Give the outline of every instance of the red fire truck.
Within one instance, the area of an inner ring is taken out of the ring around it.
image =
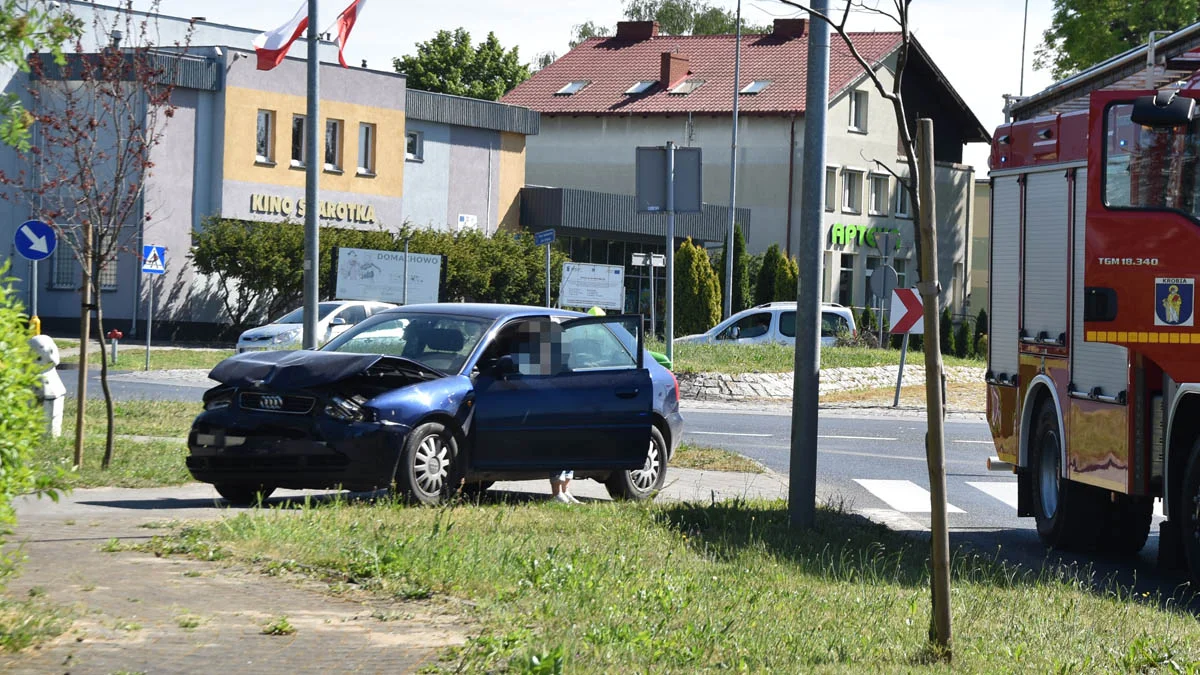
[[[1154,517],[1156,499],[1163,500],[1158,562],[1168,567],[1185,567],[1200,582],[1200,331],[1196,287],[1200,272],[1200,93],[1200,89],[1093,92],[1085,109],[1012,122],[996,129],[990,160],[992,181],[987,415],[1000,464],[1011,464],[1018,478],[1018,515],[1035,517],[1039,538],[1050,547],[1132,554],[1144,548]]]

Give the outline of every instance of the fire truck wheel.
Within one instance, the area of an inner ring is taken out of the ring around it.
[[[1138,497],[1118,494],[1107,506],[1109,510],[1107,536],[1102,538],[1100,545],[1104,550],[1119,555],[1132,555],[1142,550],[1148,538],[1153,518],[1153,499],[1148,497]]]
[[[1181,530],[1184,552],[1190,576],[1194,582],[1200,583],[1200,439],[1193,447],[1190,459],[1183,477],[1181,513]]]
[[[1096,541],[1096,529],[1104,514],[1096,492],[1085,485],[1061,479],[1061,460],[1062,439],[1054,407],[1044,404],[1039,411],[1030,444],[1034,494],[1034,513],[1039,537],[1046,546],[1059,549],[1084,550],[1093,548]]]

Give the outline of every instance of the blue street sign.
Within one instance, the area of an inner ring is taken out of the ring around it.
[[[32,261],[42,260],[50,256],[56,247],[57,239],[54,229],[46,223],[36,220],[29,220],[16,229],[14,241],[18,253],[23,257]]]
[[[143,260],[141,272],[151,274],[165,274],[165,251],[163,246],[144,245],[142,258]]]
[[[534,237],[535,245],[547,245],[554,242],[556,237],[556,233],[554,229],[548,229],[535,233]]]

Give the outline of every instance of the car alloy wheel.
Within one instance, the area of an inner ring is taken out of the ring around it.
[[[649,491],[655,486],[661,466],[661,460],[658,445],[652,437],[649,443],[649,447],[646,460],[642,469],[634,470],[630,471],[630,478],[638,490],[643,491]]]
[[[413,471],[418,487],[424,492],[431,495],[440,493],[445,485],[450,464],[450,450],[441,435],[429,435],[422,440],[416,450]]]

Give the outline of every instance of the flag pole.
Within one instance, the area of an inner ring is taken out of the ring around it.
[[[319,272],[318,184],[320,162],[323,158],[319,142],[320,119],[319,114],[319,35],[317,26],[318,14],[318,0],[308,0],[307,53],[307,101],[304,156],[306,173],[305,194],[305,248],[303,264],[303,348],[316,349],[319,345],[316,333],[318,316]]]

